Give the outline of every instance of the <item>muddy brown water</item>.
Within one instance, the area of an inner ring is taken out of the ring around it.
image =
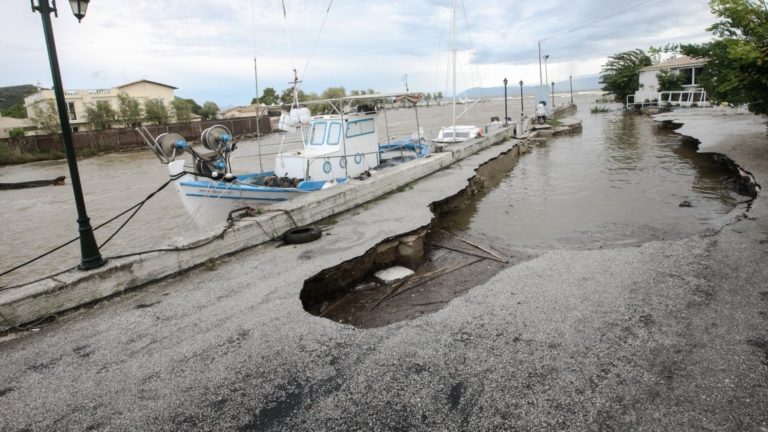
[[[533,249],[591,249],[635,245],[654,240],[680,239],[698,233],[732,210],[737,203],[747,198],[737,193],[733,172],[714,155],[698,153],[696,143],[660,126],[647,117],[617,112],[594,114],[583,108],[576,116],[583,121],[583,133],[552,139],[519,160],[514,168],[491,180],[491,184],[464,208],[442,217],[439,222],[444,226],[492,242]],[[683,201],[691,202],[691,207],[680,207]]]

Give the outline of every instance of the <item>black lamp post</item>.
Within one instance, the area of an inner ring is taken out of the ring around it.
[[[552,88],[551,94],[553,95],[551,96],[552,102],[552,108],[554,111],[555,103],[555,96],[554,92],[555,88],[555,84],[554,80],[551,84]]]
[[[521,117],[525,116],[524,115],[523,98],[523,82],[521,79],[519,82],[520,90],[520,94],[521,112]]]
[[[572,79],[572,75],[569,76],[570,86],[570,104],[573,105],[573,92]]]
[[[503,80],[504,87],[504,91],[505,111],[505,119],[504,124],[507,125],[508,123],[508,119],[507,100],[507,87],[508,81],[506,77]]]
[[[62,131],[62,135],[72,184],[74,192],[78,217],[77,221],[81,247],[81,262],[79,266],[80,270],[88,270],[102,266],[106,262],[101,256],[87,215],[80,181],[69,118],[58,62],[50,15],[52,11],[58,17],[55,0],[51,6],[48,0],[37,0],[37,6],[35,0],[31,0],[32,10],[40,12],[45,36],[58,112]],[[85,15],[89,0],[69,0],[73,13],[79,22]]]

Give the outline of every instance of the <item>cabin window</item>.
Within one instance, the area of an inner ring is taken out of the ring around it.
[[[346,137],[350,138],[362,135],[374,133],[374,119],[364,119],[360,120],[350,121],[347,126]]]
[[[327,144],[331,145],[335,145],[339,144],[341,132],[341,124],[337,122],[333,122],[335,123],[330,123],[328,133]]]
[[[309,137],[309,143],[312,145],[322,145],[324,142],[327,123],[323,122],[318,122],[313,124]]]

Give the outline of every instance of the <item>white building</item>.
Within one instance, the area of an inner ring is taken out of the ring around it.
[[[143,106],[146,101],[153,99],[162,100],[169,110],[174,99],[176,87],[148,80],[139,80],[108,89],[74,90],[65,90],[64,92],[73,131],[84,130],[88,129],[88,121],[86,113],[86,106],[102,101],[108,101],[117,112],[118,109],[118,94],[123,93],[138,101]],[[55,102],[55,95],[52,89],[41,89],[38,93],[26,97],[24,103],[28,118],[33,122],[35,121],[35,105],[44,104],[43,109],[47,109],[48,100]]]
[[[675,58],[649,66],[641,69],[639,75],[640,86],[637,92],[633,95],[628,96],[628,105],[636,103],[643,104],[658,102],[662,103],[669,102],[687,104],[706,102],[706,94],[699,85],[699,78],[705,64],[709,61],[705,58],[694,58],[686,56],[680,56]],[[667,71],[679,74],[683,77],[683,90],[664,92],[660,91],[657,75],[663,71]]]

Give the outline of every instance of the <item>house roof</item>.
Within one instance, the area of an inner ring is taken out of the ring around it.
[[[144,82],[161,86],[167,87],[173,89],[177,89],[176,87],[161,83],[144,79],[140,80],[139,80],[127,83],[116,87],[118,89]]]
[[[665,69],[678,69],[688,67],[702,66],[707,63],[708,59],[706,58],[695,58],[687,56],[681,56],[653,65],[642,68],[641,71],[649,71]]]

